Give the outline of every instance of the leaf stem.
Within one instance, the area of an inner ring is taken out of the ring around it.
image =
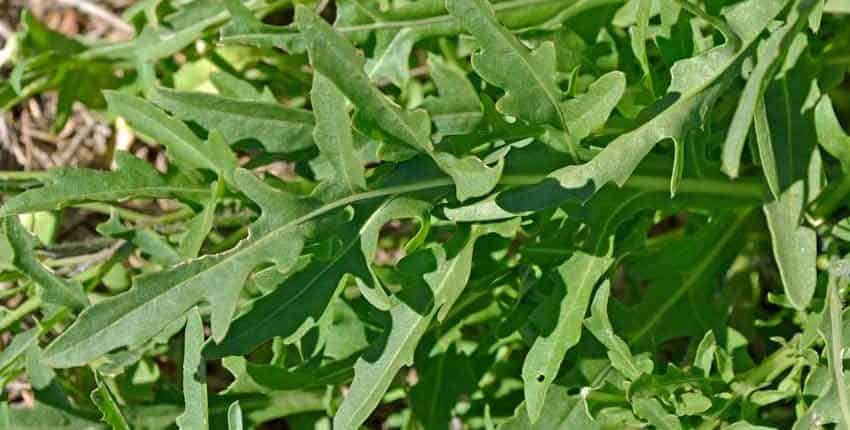
[[[158,215],[149,215],[126,208],[109,204],[96,202],[74,205],[74,207],[88,210],[99,213],[110,214],[114,211],[122,218],[146,226],[161,224],[167,224],[182,221],[191,217],[193,214],[192,209],[184,208]]]
[[[43,170],[36,170],[34,171],[0,171],[0,180],[16,181],[25,180],[43,180],[49,175],[49,171]]]
[[[433,16],[424,18],[392,21],[377,22],[366,24],[336,27],[336,30],[342,33],[348,33],[352,32],[416,27],[442,24],[454,21],[456,19],[447,13],[446,14]],[[511,0],[493,4],[492,7],[496,13],[505,12],[530,7],[552,4],[564,3],[564,0]],[[596,6],[613,3],[621,3],[625,0],[578,0],[558,13],[557,17],[561,17],[568,18],[580,12]],[[573,13],[567,15],[568,10]]]
[[[736,32],[722,19],[711,15],[704,11],[699,7],[693,4],[688,0],[673,0],[690,13],[705,21],[722,33],[727,38],[730,43],[733,43],[739,46],[741,41]]]
[[[702,178],[682,178],[678,186],[677,193],[681,193],[717,195],[722,195],[762,201],[765,197],[764,188],[760,182],[748,180],[740,180],[733,181]],[[632,175],[625,184],[624,188],[632,188],[650,191],[665,191],[669,193],[670,181],[668,177],[642,175]],[[499,183],[505,185],[533,185],[545,179],[545,175],[509,175],[502,176]]]
[[[1,332],[36,310],[41,306],[42,302],[41,298],[37,296],[30,297],[16,308],[12,310],[0,320],[0,332]]]

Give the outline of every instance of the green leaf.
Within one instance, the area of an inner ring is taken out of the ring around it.
[[[208,406],[206,378],[206,364],[201,353],[204,339],[204,328],[197,306],[188,312],[185,331],[185,343],[183,359],[183,390],[185,410],[183,414],[177,418],[176,422],[180,429],[200,430],[209,428]]]
[[[825,307],[823,311],[823,318],[818,330],[826,345],[826,356],[831,378],[830,394],[826,394],[824,397],[834,395],[838,408],[831,416],[840,411],[839,419],[835,422],[840,426],[842,422],[846,426],[850,421],[850,392],[846,384],[846,376],[843,367],[843,357],[844,351],[842,330],[844,326],[842,319],[843,302],[840,295],[836,271],[842,270],[833,261],[830,274]],[[811,409],[817,409],[814,404]]]
[[[262,47],[276,47],[290,51],[304,51],[303,42],[298,34],[286,27],[265,24],[254,16],[250,10],[238,0],[225,0],[224,3],[233,19],[220,30],[220,38],[222,43],[236,43]]]
[[[181,256],[171,245],[167,240],[153,230],[145,228],[139,229],[130,229],[122,225],[116,212],[114,210],[107,221],[98,225],[95,229],[104,236],[123,239],[129,242],[145,253],[151,256],[151,260],[166,267],[174,265],[178,263],[182,260]]]
[[[18,271],[26,276],[39,286],[41,298],[48,303],[65,306],[73,310],[81,309],[89,304],[81,284],[77,281],[63,279],[55,274],[39,262],[34,251],[37,241],[20,223],[17,216],[8,216],[2,219],[2,239],[8,243],[13,255],[11,265]]]
[[[228,407],[227,416],[228,426],[228,430],[243,430],[243,422],[242,411],[240,406],[239,401],[235,401]]]
[[[104,383],[101,376],[95,371],[95,378],[97,386],[90,394],[91,399],[102,415],[101,419],[109,425],[114,430],[129,430],[130,428],[108,388]]]
[[[814,293],[816,281],[817,236],[815,230],[803,224],[803,208],[820,192],[821,160],[814,142],[816,138],[811,110],[806,107],[813,83],[806,59],[801,59],[792,74],[787,74],[772,83],[765,96],[765,107],[766,133],[757,133],[758,145],[775,154],[770,158],[775,159],[781,193],[776,201],[763,205],[770,232],[774,257],[777,263],[785,292],[791,304],[798,309],[805,309]]]
[[[585,320],[584,324],[605,347],[612,366],[630,380],[636,380],[643,374],[652,372],[652,363],[638,360],[633,356],[626,342],[615,333],[609,320],[607,310],[610,287],[607,282],[601,285],[594,298],[591,307],[591,317]],[[637,408],[637,399],[635,404]]]
[[[422,106],[427,110],[435,124],[437,131],[443,136],[467,134],[475,130],[483,118],[483,109],[477,93],[472,85],[461,70],[431,53],[428,58],[429,71],[439,92],[439,97],[430,96],[423,100]]]
[[[33,345],[37,345],[37,343],[40,332],[40,328],[32,328],[16,335],[0,354],[0,374],[5,375],[16,361],[24,355]]]
[[[561,101],[563,97],[556,81],[555,46],[550,42],[545,42],[531,52],[506,28],[499,23],[491,5],[484,0],[447,0],[446,9],[458,20],[462,27],[471,33],[482,48],[472,56],[472,64],[478,74],[488,81],[505,90],[505,94],[497,103],[497,108],[504,114],[514,116],[535,124],[548,124],[567,131],[567,118],[561,107]]]
[[[587,163],[567,166],[551,173],[539,184],[517,188],[471,205],[447,211],[447,215],[457,221],[491,220],[514,216],[553,206],[569,200],[585,201],[607,183],[612,182],[622,187],[643,159],[662,139],[684,139],[686,133],[705,116],[708,110],[736,76],[747,53],[759,34],[783,8],[783,0],[771,0],[760,2],[758,7],[752,7],[753,0],[749,0],[727,10],[726,18],[743,40],[743,46],[730,42],[674,64],[671,69],[672,78],[667,97],[659,101],[653,110],[658,112],[638,127],[617,137]]]
[[[188,92],[176,91],[166,88],[158,88],[151,95],[151,101],[162,108],[172,112],[176,117],[186,121],[193,121],[208,130],[218,130],[228,143],[233,143],[247,139],[255,139],[260,142],[265,150],[271,152],[291,153],[313,146],[313,134],[314,121],[313,114],[304,110],[285,107],[275,102],[240,99],[199,92]]]
[[[839,161],[845,173],[850,171],[850,135],[845,133],[836,115],[829,95],[824,95],[819,102],[815,110],[814,116],[816,132],[820,146]]]
[[[452,417],[452,411],[460,396],[465,394],[469,395],[477,389],[477,381],[472,367],[471,358],[456,351],[452,350],[429,358],[428,362],[424,364],[420,374],[421,381],[410,390],[410,401],[412,412],[418,421],[426,428],[448,428]]]
[[[578,251],[563,264],[558,267],[557,272],[567,289],[559,295],[556,325],[547,333],[541,333],[532,346],[523,364],[522,374],[524,382],[526,407],[530,421],[534,424],[542,413],[548,389],[555,379],[566,352],[580,341],[582,323],[594,288],[613,262],[610,254],[598,256]],[[562,288],[559,284],[556,288]]]
[[[570,428],[594,430],[601,429],[600,423],[593,419],[590,413],[587,401],[583,394],[577,395],[570,395],[566,387],[554,384],[551,389],[547,391],[542,413],[536,421],[531,421],[527,414],[527,408],[521,405],[516,409],[516,413],[498,428],[502,430],[553,430]]]
[[[636,414],[650,423],[655,428],[662,430],[681,430],[682,426],[677,417],[667,412],[659,401],[655,399],[646,399],[640,398],[633,400],[633,408]]]
[[[353,137],[351,131],[351,124],[346,107],[347,102],[344,95],[335,87],[333,83],[319,73],[315,73],[313,77],[313,86],[311,90],[311,101],[316,117],[316,125],[312,136],[322,154],[329,160],[334,169],[335,174],[333,183],[327,185],[339,190],[338,195],[348,195],[366,189],[365,170],[355,151]]]
[[[348,42],[328,24],[305,6],[300,5],[296,7],[296,23],[307,44],[311,64],[317,72],[329,79],[358,109],[360,114],[372,121],[391,138],[398,143],[411,146],[423,152],[433,152],[433,146],[430,140],[430,125],[428,115],[423,111],[406,111],[395,104],[372,84],[364,71],[364,59],[349,42]]]
[[[456,255],[449,259],[444,248],[435,246],[421,252],[429,254],[435,265],[435,270],[421,274],[431,294],[423,305],[423,309],[431,309],[423,314],[412,308],[406,303],[402,302],[392,307],[389,311],[391,322],[385,341],[359,359],[355,365],[355,377],[350,387],[349,392],[334,418],[334,428],[356,428],[364,422],[375,408],[402,366],[410,364],[416,347],[435,316],[441,320],[457,299],[468,281],[471,268],[474,244],[479,237],[489,233],[496,233],[504,237],[510,237],[518,227],[518,222],[514,220],[499,224],[475,226],[462,243]]]
[[[277,101],[274,95],[269,91],[268,87],[263,88],[262,92],[258,90],[250,83],[226,72],[213,72],[209,78],[211,83],[216,89],[221,96],[231,98],[254,101],[260,101],[276,103]]]
[[[210,186],[210,194],[206,201],[203,202],[203,209],[189,221],[185,234],[181,237],[178,251],[181,256],[185,258],[196,258],[207,236],[213,228],[215,219],[216,209],[219,199],[219,195],[223,193],[224,183],[221,181],[217,181]]]
[[[727,268],[727,264],[739,251],[742,244],[740,237],[752,215],[752,209],[743,209],[730,213],[719,213],[706,225],[686,239],[674,240],[656,252],[649,252],[635,261],[634,266],[638,271],[637,278],[649,283],[646,293],[637,304],[626,306],[614,301],[612,313],[613,325],[633,349],[641,350],[673,338],[687,336],[702,336],[706,331],[722,324],[726,317],[725,304],[712,292],[716,287],[715,276]]]
[[[705,377],[708,377],[711,371],[712,365],[717,347],[715,336],[713,331],[708,331],[700,342],[695,353],[694,366],[698,369],[702,370]]]
[[[350,381],[353,374],[352,367],[357,357],[353,355],[344,359],[330,362],[316,366],[309,362],[305,366],[290,371],[275,365],[261,365],[248,362],[245,363],[245,373],[249,379],[259,386],[273,390],[283,391],[304,389],[323,388],[327,386]]]
[[[265,185],[246,170],[237,170],[233,177],[238,188],[261,206],[263,214],[251,227],[249,238],[227,252],[203,257],[162,271],[140,276],[135,279],[133,288],[126,292],[109,298],[85,310],[70,328],[47,347],[45,360],[54,367],[70,367],[83,364],[118,347],[136,345],[149,339],[200,301],[207,301],[212,306],[211,325],[214,340],[221,341],[227,332],[241,288],[248,277],[260,264],[269,262],[283,268],[293,264],[301,251],[305,233],[309,230],[310,216],[306,216],[312,204]],[[209,283],[216,283],[217,289],[208,288]]]
[[[655,92],[653,84],[652,73],[647,56],[646,40],[649,36],[648,29],[651,13],[653,3],[658,3],[651,0],[636,0],[635,3],[637,8],[636,19],[636,26],[629,28],[629,32],[632,50],[638,62],[643,73],[643,80],[653,96]]]
[[[111,111],[125,118],[128,123],[137,131],[151,138],[156,142],[166,147],[171,160],[177,164],[186,167],[196,169],[208,169],[215,172],[229,183],[233,181],[231,177],[233,171],[237,166],[236,156],[232,153],[227,145],[219,139],[215,139],[213,133],[206,145],[182,122],[167,115],[166,113],[140,98],[119,92],[108,91],[104,93]]]
[[[216,344],[209,343],[203,352],[209,359],[232,355],[246,354],[259,345],[277,336],[290,343],[300,338],[322,318],[331,303],[348,281],[348,275],[355,276],[359,281],[361,294],[377,308],[384,310],[390,307],[391,301],[369,267],[376,251],[380,228],[388,221],[397,217],[421,216],[430,207],[427,203],[404,198],[396,198],[376,208],[374,200],[356,206],[353,219],[340,225],[329,226],[334,232],[326,236],[336,245],[332,254],[327,258],[314,258],[307,266],[275,285],[273,291],[253,302],[249,311],[243,314],[233,322],[233,333]]]
[[[793,6],[784,26],[772,33],[770,37],[758,46],[758,60],[755,68],[751,71],[744,89],[742,93],[723,148],[722,161],[723,170],[731,177],[738,177],[741,154],[757,108],[769,85],[782,64],[792,43],[800,32],[804,30],[809,16],[816,2],[799,0]],[[779,180],[772,165],[765,163],[765,172],[770,188],[774,195],[778,197],[781,192]]]
[[[502,171],[501,161],[491,168],[474,156],[457,157],[445,152],[436,153],[430,138],[430,118],[424,110],[407,111],[395,104],[372,84],[363,70],[364,61],[355,48],[328,24],[309,9],[299,4],[296,8],[296,22],[306,41],[311,63],[315,70],[331,81],[357,107],[359,116],[372,123],[388,138],[390,143],[409,147],[432,156],[439,167],[452,177],[456,185],[458,199],[462,200],[487,194],[497,183]]]
[[[562,108],[567,119],[568,137],[577,144],[604,125],[620,101],[626,89],[626,76],[621,72],[615,71],[604,75],[589,85],[587,91],[578,96],[563,103]]]
[[[0,217],[38,211],[58,209],[72,204],[92,201],[113,202],[138,197],[165,198],[172,197],[195,199],[206,193],[206,188],[194,184],[183,177],[174,174],[162,175],[146,162],[138,159],[125,152],[118,152],[115,157],[117,166],[115,171],[101,171],[90,169],[59,168],[51,171],[44,187],[28,190],[9,199],[0,210]]]

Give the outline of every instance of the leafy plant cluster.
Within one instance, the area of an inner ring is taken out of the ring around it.
[[[64,125],[75,102],[125,123],[144,141],[167,152],[167,170],[119,150],[111,170],[64,168],[42,173],[4,172],[0,256],[5,298],[22,293],[27,300],[0,313],[0,330],[15,335],[0,353],[0,376],[4,385],[25,376],[35,393],[34,408],[0,403],[0,428],[256,429],[277,422],[294,429],[402,428],[407,429],[689,429],[850,428],[850,378],[844,371],[850,323],[845,315],[850,249],[850,137],[846,131],[850,112],[850,3],[844,0],[343,0],[331,2],[249,0],[142,0],[123,14],[138,35],[125,43],[78,40],[53,31],[26,12],[11,47],[13,67],[0,88],[0,104],[6,110],[43,91],[58,91],[57,127]],[[95,216],[97,236],[80,241],[60,236],[63,211]]]

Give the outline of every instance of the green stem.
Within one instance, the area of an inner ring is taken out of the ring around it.
[[[0,291],[0,300],[3,300],[15,295],[24,290],[23,286],[19,286],[17,287],[11,288]]]
[[[114,211],[122,218],[129,221],[139,223],[144,226],[163,224],[167,224],[182,221],[191,217],[193,213],[190,209],[186,208],[180,209],[160,215],[149,215],[126,208],[109,204],[97,202],[74,205],[76,207],[99,213],[110,214]]]
[[[703,194],[729,196],[761,201],[765,198],[764,188],[760,182],[740,179],[735,181],[720,180],[704,178],[700,179],[692,178],[685,178],[680,180],[676,193]],[[633,175],[625,183],[624,187],[652,191],[665,191],[669,192],[670,178],[657,176]],[[500,184],[507,185],[533,185],[545,179],[547,175],[505,175],[500,179]]]
[[[431,26],[453,22],[455,18],[448,14],[439,15],[415,19],[407,19],[403,20],[378,22],[367,24],[337,27],[336,30],[342,33],[390,29],[396,29],[427,26]],[[531,7],[538,7],[549,4],[563,4],[565,0],[512,0],[492,4],[494,11],[499,14]],[[555,17],[566,19],[588,9],[607,4],[621,3],[625,0],[579,0],[558,13]]]
[[[27,180],[43,180],[49,175],[49,171],[40,170],[35,171],[0,171],[0,180],[16,181]]]
[[[11,311],[0,320],[0,331],[3,331],[40,307],[42,303],[41,299],[37,296],[30,297],[20,305]]]
[[[209,250],[210,253],[218,253],[229,249],[235,245],[244,238],[247,237],[249,229],[247,225],[245,225],[240,228],[226,237],[225,237],[219,242],[212,245]]]

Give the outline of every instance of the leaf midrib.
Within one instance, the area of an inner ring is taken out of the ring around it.
[[[55,204],[66,202],[88,201],[93,200],[100,201],[107,197],[111,197],[115,195],[130,194],[139,194],[143,192],[149,192],[178,193],[209,194],[209,189],[197,187],[161,186],[140,187],[126,188],[119,190],[111,190],[88,193],[81,197],[76,199],[53,198],[49,200]],[[0,211],[0,217],[28,212],[30,210],[24,211],[17,210],[9,212],[5,206]]]
[[[215,101],[219,103],[211,103],[205,106],[201,114],[193,115],[197,116],[219,113],[227,114],[262,122],[279,122],[299,124],[307,126],[314,126],[314,121],[307,119],[311,112],[304,110],[288,108],[282,105],[261,101],[249,101],[225,96],[209,94],[195,91],[173,91],[169,89],[162,88],[158,89],[168,100],[184,106],[193,104],[184,99],[190,97],[198,99],[203,102]],[[275,112],[271,112],[266,109],[276,110],[282,114],[290,114],[293,116],[274,116]],[[266,108],[254,111],[253,107]]]
[[[430,17],[410,20],[388,21],[378,21],[379,18],[372,17],[378,22],[367,24],[336,27],[336,30],[342,33],[388,29],[397,28],[406,28],[431,25],[445,23],[455,21],[455,18],[447,12],[444,14]],[[494,11],[497,12],[510,11],[516,9],[521,9],[528,6],[537,6],[550,3],[563,3],[565,0],[511,0],[492,4]],[[573,6],[571,5],[565,7]]]

